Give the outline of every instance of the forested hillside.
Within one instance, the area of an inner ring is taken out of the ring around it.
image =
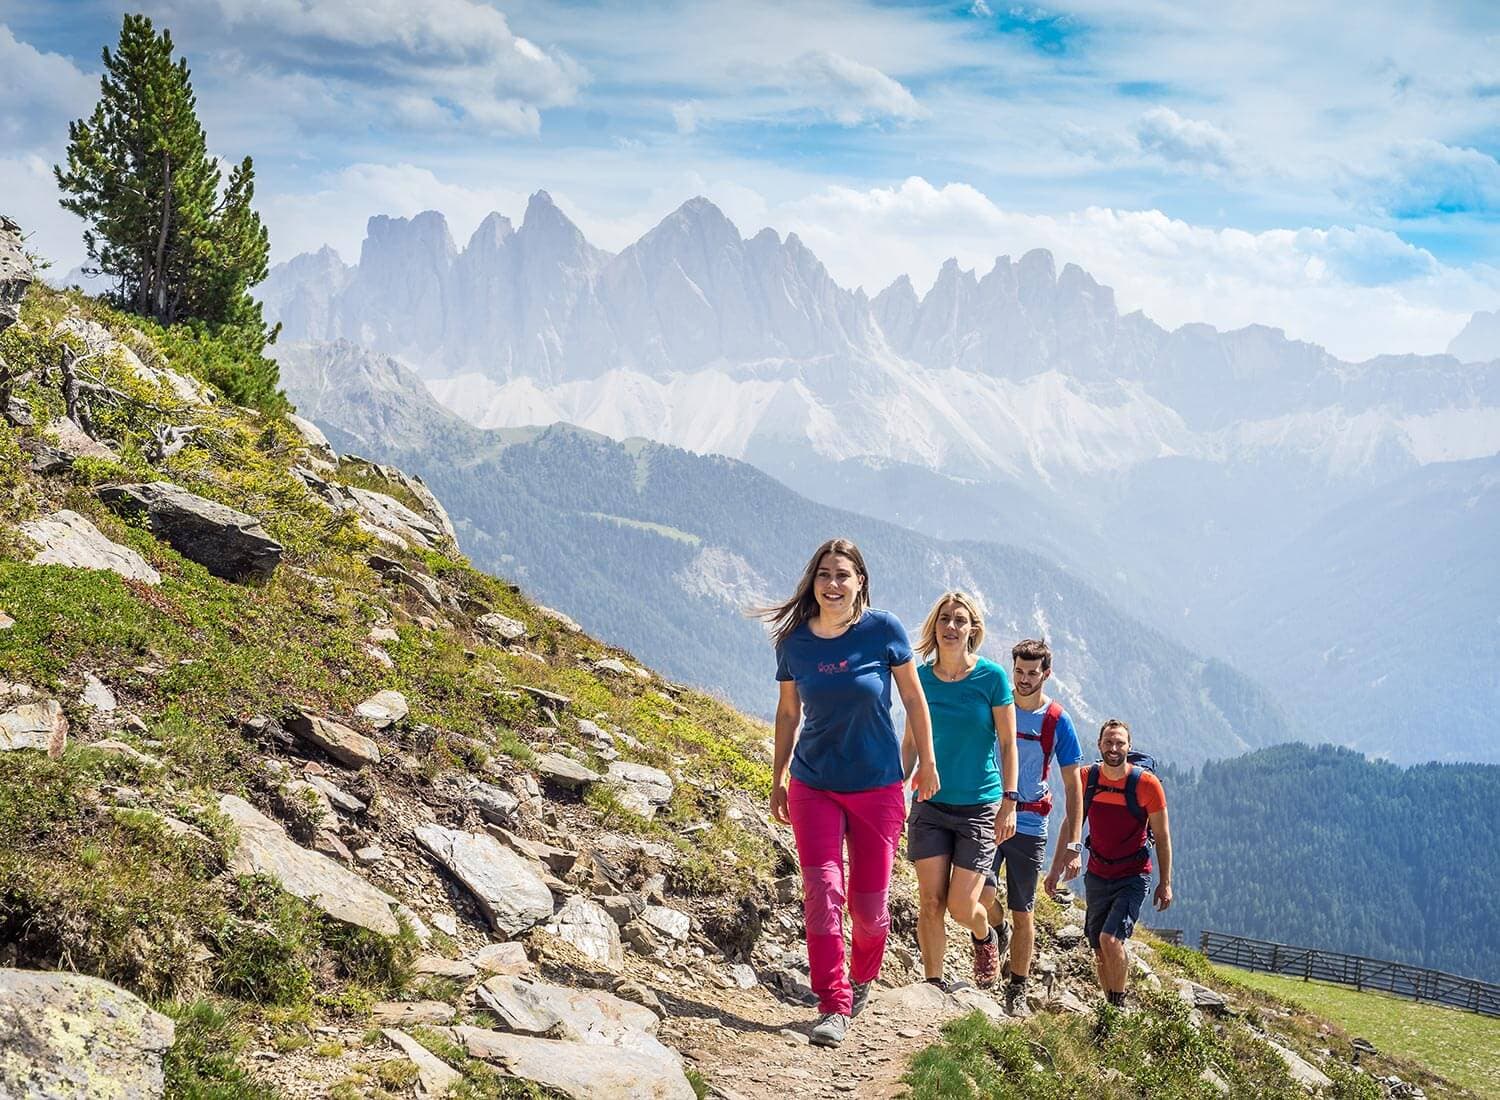
[[[1205,765],[1194,779],[1166,776],[1177,864],[1175,905],[1161,923],[1186,928],[1193,940],[1203,928],[1402,961],[1494,981],[1500,979],[1500,864],[1492,844],[1494,807],[1500,804],[1500,766],[1426,764],[1405,769],[1338,748],[1284,745]]]

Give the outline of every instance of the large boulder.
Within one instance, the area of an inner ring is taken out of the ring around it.
[[[34,278],[34,269],[25,251],[19,225],[0,214],[0,333],[13,324],[19,319],[20,304]]]
[[[231,869],[240,874],[262,874],[279,881],[284,890],[309,902],[333,918],[386,935],[396,935],[401,928],[394,912],[400,902],[327,857],[299,846],[288,837],[281,826],[235,795],[224,795],[218,807],[238,828],[238,842],[231,858]]]
[[[100,979],[76,974],[0,969],[0,1097],[49,1097],[58,1100],[145,1100],[164,1095],[162,1056],[174,1041],[174,1023],[128,992]]]
[[[655,1038],[659,1018],[650,1009],[599,990],[565,988],[546,982],[519,976],[496,976],[485,981],[476,992],[476,1001],[495,1012],[504,1028],[518,1033],[636,1050],[674,1062],[678,1056]]]
[[[409,713],[409,706],[403,694],[394,690],[381,690],[356,706],[356,715],[368,722],[378,729],[384,729],[405,719]]]
[[[86,352],[101,357],[106,363],[122,369],[148,385],[160,387],[169,398],[187,406],[204,406],[212,403],[213,393],[207,386],[197,380],[160,365],[150,367],[130,348],[121,343],[105,326],[71,311],[54,328],[55,334],[67,337]]]
[[[674,791],[673,781],[664,771],[646,765],[621,761],[616,761],[608,765],[607,774],[608,785],[615,790],[618,798],[629,809],[643,817],[653,817],[657,809],[669,803]]]
[[[468,889],[493,928],[504,936],[514,936],[553,916],[553,899],[550,889],[529,862],[491,836],[426,824],[413,830],[418,842]]]
[[[337,455],[326,436],[314,423],[295,414],[286,414],[286,420],[302,439],[313,462],[328,471],[336,469],[338,462]]]
[[[679,1063],[636,1051],[597,1044],[539,1038],[469,1027],[453,1028],[455,1037],[471,1056],[498,1065],[512,1076],[539,1083],[575,1100],[695,1100],[695,1092]]]
[[[120,514],[134,518],[144,518],[152,532],[172,545],[179,553],[224,579],[235,580],[249,576],[268,576],[280,561],[282,546],[269,536],[256,518],[199,496],[167,481],[106,487],[97,491],[101,499]]]
[[[136,580],[152,586],[160,584],[161,576],[137,552],[108,539],[88,519],[71,510],[62,510],[20,525],[21,533],[41,548],[31,559],[33,564],[53,564],[87,569],[112,571],[129,580]]]
[[[414,547],[422,549],[437,549],[443,544],[444,534],[441,528],[389,495],[360,487],[345,487],[352,505],[357,512],[375,526],[395,534]]]
[[[555,753],[537,754],[532,764],[540,775],[550,783],[570,789],[582,789],[600,781],[602,777],[591,769],[575,760]]]

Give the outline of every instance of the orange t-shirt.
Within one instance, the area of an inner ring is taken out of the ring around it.
[[[1130,773],[1118,780],[1109,780],[1100,769],[1096,793],[1090,803],[1088,821],[1090,859],[1087,870],[1101,878],[1116,879],[1138,874],[1148,874],[1152,868],[1149,849],[1146,844],[1147,822],[1138,820],[1129,812],[1124,792]],[[1130,769],[1139,772],[1136,788],[1136,801],[1148,816],[1166,808],[1165,793],[1159,779],[1152,773],[1132,765]]]

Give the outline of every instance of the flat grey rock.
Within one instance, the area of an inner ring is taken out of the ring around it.
[[[685,913],[662,905],[647,905],[638,918],[655,930],[679,942],[687,940],[691,929],[691,918]]]
[[[397,935],[400,925],[392,910],[399,905],[397,900],[327,857],[293,843],[279,824],[267,817],[236,795],[223,795],[218,808],[238,827],[239,840],[231,859],[231,869],[240,874],[264,874],[279,881],[285,891],[310,902],[332,918],[386,935]]]
[[[543,778],[557,785],[572,789],[580,789],[601,781],[603,777],[579,762],[555,753],[537,754],[533,766]]]
[[[174,1041],[174,1023],[128,992],[100,979],[76,974],[0,969],[0,1097],[45,1097],[51,1100],[154,1100],[165,1092],[161,1057]]]
[[[405,719],[409,713],[409,706],[403,694],[394,690],[382,690],[361,702],[356,708],[355,712],[357,716],[379,729],[384,729]]]
[[[496,612],[489,612],[477,618],[474,623],[483,631],[506,642],[518,641],[526,637],[529,631],[524,623]]]
[[[286,728],[295,735],[320,749],[341,764],[354,769],[381,762],[379,747],[373,740],[342,724],[307,711],[302,711],[286,723]]]
[[[85,569],[112,571],[122,577],[155,586],[161,584],[161,575],[136,552],[105,537],[92,522],[72,510],[62,510],[41,518],[20,524],[20,532],[41,548],[31,559],[33,564],[44,565],[52,564]]]
[[[618,924],[608,911],[595,902],[581,895],[575,895],[567,900],[547,927],[547,931],[571,944],[587,957],[615,970],[624,964],[624,952]]]
[[[415,1039],[398,1029],[388,1027],[382,1029],[382,1035],[416,1065],[418,1070],[417,1095],[423,1098],[437,1098],[446,1096],[452,1087],[462,1082],[463,1076],[424,1047]]]
[[[45,752],[54,759],[60,757],[66,745],[69,724],[61,705],[54,699],[17,703],[5,710],[5,704],[0,704],[0,751],[35,750]]]
[[[514,1076],[542,1084],[576,1100],[694,1100],[695,1094],[683,1071],[681,1061],[669,1051],[667,1057],[606,1044],[550,1039],[468,1027],[453,1028],[456,1039],[474,1057],[496,1064]]]
[[[466,792],[468,801],[485,821],[499,825],[508,825],[513,823],[521,801],[510,792],[488,783],[478,782]]]
[[[373,525],[393,534],[412,546],[421,549],[437,549],[445,536],[441,528],[389,495],[364,488],[345,487],[357,512]]]
[[[466,832],[428,824],[413,830],[418,842],[468,889],[474,897],[492,928],[509,938],[551,917],[553,912],[553,898],[550,890],[540,876],[526,860],[487,834]]]

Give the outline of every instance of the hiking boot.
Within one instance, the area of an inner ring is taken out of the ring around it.
[[[1032,1010],[1026,996],[1027,990],[1027,982],[1007,981],[1004,999],[1004,1009],[1007,1015],[1016,1018],[1023,1018],[1032,1015]]]
[[[809,1044],[827,1047],[837,1047],[844,1041],[849,1027],[850,1017],[839,1013],[824,1013],[809,1033]]]
[[[852,983],[852,1004],[850,1018],[857,1017],[867,1005],[869,999],[873,981],[868,982],[858,982]]]
[[[950,995],[965,989],[972,988],[972,983],[964,980],[956,979],[951,980],[943,977],[925,979],[927,983],[936,986],[944,993]]]
[[[993,926],[985,940],[973,942],[974,955],[972,969],[974,983],[980,990],[989,989],[994,985],[1000,969],[999,937]]]

